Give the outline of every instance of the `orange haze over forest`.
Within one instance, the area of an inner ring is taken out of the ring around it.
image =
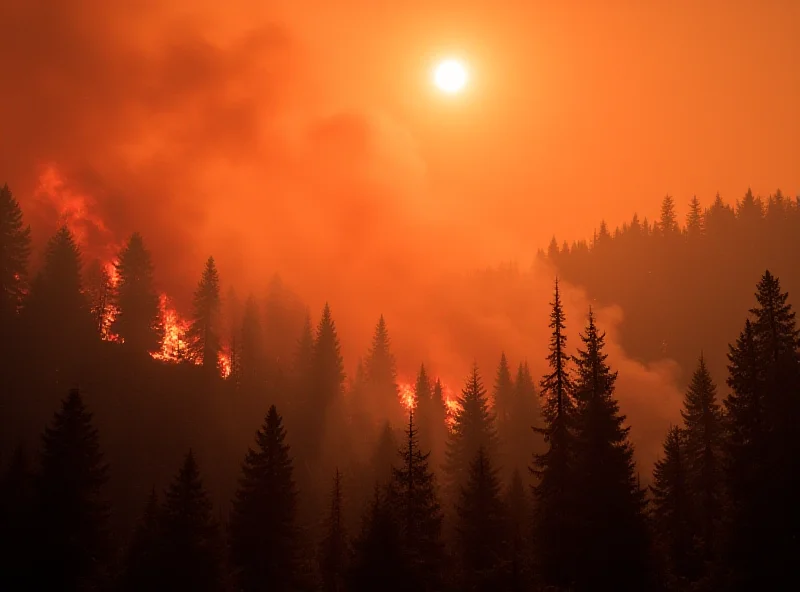
[[[602,218],[613,228],[635,213],[655,219],[663,195],[674,195],[681,217],[692,194],[708,205],[717,191],[731,203],[748,189],[765,196],[779,187],[789,196],[800,192],[800,3],[791,1],[433,2],[304,1],[4,0],[0,5],[0,81],[0,172],[20,201],[38,248],[65,219],[77,233],[86,259],[110,257],[138,229],[153,252],[158,284],[185,309],[208,254],[215,255],[224,286],[261,294],[275,271],[308,302],[315,320],[327,300],[340,329],[348,374],[366,348],[377,317],[385,313],[402,375],[408,377],[426,360],[457,389],[475,358],[489,383],[502,348],[514,364],[527,357],[535,374],[543,372],[552,272],[540,268],[516,281],[513,293],[497,294],[460,274],[513,260],[525,271],[554,233],[560,240],[588,238]],[[681,401],[668,360],[644,367],[611,343],[612,364],[620,371],[619,393],[639,452],[652,458]],[[437,92],[429,80],[435,60],[450,54],[469,63],[471,78],[465,94],[450,96]],[[577,288],[567,296],[568,326],[574,332],[581,327],[588,302]],[[612,339],[624,312],[612,307],[599,314]],[[633,393],[651,393],[645,403]]]

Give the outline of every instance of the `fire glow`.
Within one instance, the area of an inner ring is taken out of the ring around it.
[[[189,322],[180,317],[177,311],[172,307],[166,294],[161,293],[159,300],[160,315],[164,332],[161,347],[158,351],[150,354],[154,359],[169,362],[189,361],[187,334],[189,327]]]

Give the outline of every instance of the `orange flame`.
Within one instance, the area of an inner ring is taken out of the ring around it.
[[[189,328],[189,323],[180,317],[178,313],[170,304],[168,297],[162,293],[159,299],[161,322],[164,329],[164,333],[160,349],[150,355],[155,359],[169,362],[190,361],[188,350],[188,343],[186,335]]]
[[[232,368],[231,353],[226,349],[222,349],[218,354],[218,364],[222,378],[227,379],[231,374]]]
[[[111,331],[112,324],[119,312],[118,308],[110,297],[105,305],[101,322],[101,337],[103,340],[121,343],[124,342],[123,338]],[[110,262],[105,264],[104,268],[108,276],[108,282],[109,296],[114,294],[119,283],[119,276],[115,262]]]
[[[399,383],[398,388],[401,402],[408,412],[416,408],[416,399],[413,385],[409,383]]]

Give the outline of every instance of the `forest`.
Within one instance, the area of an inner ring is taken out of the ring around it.
[[[399,383],[388,318],[377,318],[371,344],[352,376],[347,376],[333,307],[326,305],[314,322],[301,298],[276,279],[265,298],[252,296],[242,301],[222,292],[220,273],[212,256],[199,275],[190,316],[184,321],[156,289],[153,259],[142,234],[130,235],[112,265],[85,261],[75,234],[65,224],[48,240],[41,265],[33,267],[31,230],[9,186],[0,189],[0,546],[0,587],[10,590],[400,591],[793,590],[800,547],[800,509],[796,501],[800,471],[800,336],[791,299],[800,289],[800,203],[777,192],[764,201],[749,192],[732,207],[718,198],[706,209],[694,198],[684,224],[678,221],[673,197],[665,197],[658,221],[633,220],[612,232],[602,223],[592,240],[551,245],[538,255],[555,269],[549,318],[541,318],[541,340],[548,342],[547,372],[535,377],[527,360],[511,360],[498,350],[496,367],[473,366],[457,389],[444,384],[421,358],[414,384]],[[615,391],[618,374],[608,360],[606,331],[590,307],[582,318],[566,318],[561,291],[565,282],[583,287],[595,303],[620,305],[625,314],[620,334],[626,351],[643,361],[671,356],[685,372],[680,422],[667,429],[652,474],[642,474]]]

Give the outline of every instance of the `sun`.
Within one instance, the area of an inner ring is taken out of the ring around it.
[[[469,77],[467,69],[464,63],[456,59],[447,59],[440,62],[436,67],[434,73],[434,81],[436,86],[442,91],[449,94],[455,94],[461,92],[465,87]]]

